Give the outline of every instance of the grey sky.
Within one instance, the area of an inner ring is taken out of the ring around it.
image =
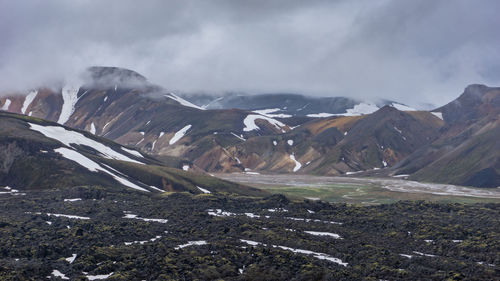
[[[0,0],[0,88],[9,90],[34,87],[64,77],[68,78],[89,65],[119,66],[136,70],[153,82],[175,91],[191,92],[198,91],[213,93],[228,91],[261,92],[290,92],[326,96],[349,96],[368,99],[378,97],[393,99],[413,105],[428,102],[438,105],[450,101],[460,94],[465,86],[472,83],[483,83],[495,86],[500,86],[500,16],[500,0],[423,0],[309,1],[277,0],[247,1],[229,0],[197,1],[183,0],[175,1],[151,0],[147,1],[27,0],[20,1]]]

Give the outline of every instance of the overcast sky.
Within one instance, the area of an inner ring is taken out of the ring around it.
[[[368,99],[379,97],[393,99],[412,105],[426,102],[439,105],[456,98],[467,84],[482,83],[500,87],[500,0],[401,0],[331,1],[274,0],[153,1],[117,0],[113,1],[57,0],[0,0],[0,88],[8,90],[34,87],[62,77],[69,77],[91,65],[121,66],[135,70],[144,75],[152,82],[174,91],[218,93],[227,91],[262,92],[291,92],[322,96],[349,96]]]

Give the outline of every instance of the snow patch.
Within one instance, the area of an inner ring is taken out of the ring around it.
[[[273,140],[273,145],[276,146],[277,146],[277,141]]]
[[[231,133],[232,135],[239,139],[243,141],[246,141],[246,139],[241,136],[239,136],[236,134],[232,132]]]
[[[206,241],[202,240],[198,241],[188,241],[188,243],[180,245],[174,248],[176,249],[176,250],[184,248],[190,246],[196,245],[198,246],[203,245],[207,245],[208,243]]]
[[[25,114],[27,109],[31,103],[32,103],[36,96],[37,96],[38,92],[37,90],[33,91],[32,91],[26,96],[21,110],[22,114]]]
[[[167,223],[169,221],[166,219],[162,219],[146,218],[138,217],[138,215],[128,213],[127,212],[123,218],[130,219],[135,219],[144,221],[149,222]]]
[[[128,246],[135,244],[140,244],[142,245],[148,242],[153,242],[163,237],[161,236],[157,236],[148,240],[141,241],[125,242],[123,243],[127,246]]]
[[[74,219],[89,220],[90,218],[91,217],[87,217],[72,215],[59,214],[51,213],[46,213],[47,216],[62,217],[71,218],[69,219]],[[24,213],[29,214],[42,215],[42,213],[40,212],[30,213],[32,212],[26,212]]]
[[[99,142],[93,140],[76,131],[68,130],[63,127],[55,126],[43,126],[31,123],[28,123],[32,129],[41,133],[47,137],[57,140],[67,146],[71,146],[71,144],[84,145],[88,146],[96,150],[105,157],[105,158],[131,162],[139,164],[143,164],[124,155]]]
[[[71,264],[73,263],[77,256],[77,254],[72,254],[72,256],[67,258],[64,259]]]
[[[64,202],[71,202],[80,201],[83,199],[79,198],[74,198],[72,199],[64,199]]]
[[[298,253],[307,255],[311,255],[315,258],[319,259],[326,260],[336,263],[345,267],[347,267],[348,263],[344,262],[340,259],[336,258],[324,253],[320,253],[307,250],[300,249],[296,249],[284,246],[276,245],[270,245],[271,247],[276,248],[281,248],[279,249],[290,251],[294,253]],[[259,242],[257,242],[249,240],[240,239],[240,241],[252,246],[263,245],[263,246],[267,246],[269,245]]]
[[[341,225],[344,223],[332,221],[325,221],[317,219],[302,218],[290,217],[285,217],[285,219],[293,220],[295,221],[312,222],[317,222],[333,224]]]
[[[99,280],[106,279],[110,277],[115,273],[113,272],[111,272],[111,273],[103,275],[84,275],[86,276],[88,280]]]
[[[97,133],[96,132],[96,128],[94,124],[94,122],[92,122],[91,125],[90,132],[93,134]]]
[[[295,162],[295,167],[293,168],[293,172],[297,172],[302,166],[302,164],[296,160],[294,154],[291,154],[290,157],[291,160]]]
[[[308,117],[315,118],[323,118],[335,116],[337,114],[325,113],[318,113],[316,114],[309,114],[305,115]]]
[[[185,171],[188,171],[190,167],[188,166],[190,165],[183,165],[182,169]]]
[[[246,132],[254,130],[260,130],[260,127],[257,126],[255,122],[258,119],[266,120],[268,122],[276,128],[284,133],[286,131],[282,128],[286,126],[286,125],[279,121],[275,119],[261,115],[253,114],[249,114],[243,121],[243,122],[245,126],[242,130]]]
[[[64,157],[75,162],[93,172],[101,171],[110,175],[116,180],[120,183],[126,186],[142,191],[149,192],[149,191],[141,187],[140,187],[129,181],[116,175],[105,169],[95,162],[81,154],[73,150],[66,148],[62,147],[54,150],[54,151],[61,154]]]
[[[176,101],[180,104],[184,106],[193,108],[201,110],[205,110],[205,108],[200,107],[186,100],[179,97],[173,93],[170,93],[166,95],[163,95],[168,98],[172,99]]]
[[[64,274],[59,271],[54,269],[51,274],[52,275],[55,277],[60,277],[60,278],[65,280],[69,280],[69,278]]]
[[[198,186],[196,187],[201,191],[206,194],[210,194],[211,192],[209,190],[202,188]]]
[[[327,236],[331,237],[335,239],[343,239],[338,234],[326,232],[309,231],[303,231],[306,233],[317,236]]]
[[[226,217],[238,215],[236,213],[228,212],[220,210],[222,209],[218,209],[214,210],[210,209],[208,210],[207,211],[208,215],[219,217]]]
[[[443,117],[442,113],[440,112],[431,112],[431,114],[432,114],[438,118],[442,120],[444,120]]]
[[[287,141],[288,145],[293,146],[294,142],[293,140],[289,140]]]
[[[11,100],[10,99],[6,99],[5,102],[2,107],[1,110],[7,111],[11,103]]]
[[[292,117],[292,115],[286,114],[273,114],[274,112],[282,110],[279,108],[272,108],[274,109],[270,109],[254,110],[253,112],[267,117],[274,118],[288,118]]]
[[[189,125],[191,124],[187,125],[177,132],[176,132],[174,136],[170,139],[169,144],[172,145],[174,144],[183,137],[184,137],[186,133],[192,126],[193,125]]]
[[[81,87],[77,87],[67,85],[63,87],[62,92],[63,104],[62,106],[60,115],[58,120],[57,123],[64,124],[68,121],[70,117],[73,113],[75,109],[75,106],[78,101],[78,99],[77,95],[80,88]]]
[[[413,251],[413,253],[414,253],[421,256],[432,257],[438,257],[435,255],[422,253],[422,252]]]

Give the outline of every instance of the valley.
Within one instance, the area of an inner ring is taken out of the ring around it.
[[[251,186],[277,194],[285,194],[293,197],[339,203],[346,203],[366,205],[395,203],[400,200],[422,200],[447,203],[478,203],[483,202],[500,203],[500,188],[491,189],[477,188],[438,184],[416,182],[393,178],[329,177],[325,176],[264,174],[246,173],[214,174],[219,178]]]

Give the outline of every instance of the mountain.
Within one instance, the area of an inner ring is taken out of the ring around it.
[[[445,124],[440,133],[440,137],[433,142],[412,153],[409,157],[397,165],[395,169],[397,174],[411,174],[409,178],[416,180],[447,183],[483,187],[500,187],[500,144],[498,140],[500,136],[500,88],[492,88],[482,85],[472,85],[467,87],[459,98],[440,108],[434,110],[435,114],[442,114]]]
[[[392,101],[381,99],[376,102],[368,102],[346,97],[313,97],[296,94],[284,93],[272,93],[252,95],[232,94],[231,93],[219,97],[203,94],[185,94],[183,97],[203,108],[208,109],[231,109],[235,108],[253,111],[273,117],[279,118],[296,117],[327,117],[337,115],[359,115],[372,113],[384,106],[389,105],[397,108],[401,110],[415,110],[405,105]]]
[[[217,192],[225,192],[248,195],[260,195],[265,194],[259,190],[223,181],[207,175],[197,174],[170,167],[165,163],[135,150],[96,136],[84,131],[75,130],[56,123],[22,115],[0,112],[0,186],[9,186],[24,190],[54,188],[61,188],[75,186],[100,186],[118,188],[128,188],[146,192],[161,192],[168,191],[196,193]],[[190,163],[183,161],[169,164],[182,165],[186,170]]]
[[[322,175],[375,175],[379,176],[410,175],[410,179],[484,187],[499,187],[498,146],[495,141],[498,136],[498,120],[499,112],[498,89],[480,85],[470,85],[459,98],[445,106],[431,111],[417,111],[398,103],[387,101],[377,104],[365,103],[347,98],[314,98],[288,94],[270,94],[251,96],[228,95],[205,106],[196,105],[197,101],[206,100],[205,96],[195,97],[191,102],[150,82],[143,76],[133,71],[114,67],[92,67],[80,81],[84,82],[63,85],[59,89],[41,88],[22,94],[4,95],[0,100],[0,109],[50,120],[112,140],[122,145],[133,147],[162,161],[175,161],[178,169],[183,166],[181,162],[190,163],[190,170],[213,172],[239,172],[298,173]]]
[[[232,155],[233,165],[237,166],[244,170],[265,172],[300,173],[326,175],[337,175],[375,169],[379,169],[394,165],[417,149],[439,137],[439,130],[444,122],[429,112],[402,112],[392,107],[386,106],[374,113],[361,116],[345,116],[314,119],[285,134],[253,137],[225,149]],[[205,168],[201,163],[197,160],[200,167]],[[212,160],[215,155],[210,155]]]
[[[176,156],[195,159],[206,151],[213,148],[223,151],[223,147],[250,136],[281,133],[290,130],[289,126],[279,120],[243,110],[205,110],[152,83],[133,71],[108,67],[94,67],[89,69],[85,81],[75,85],[67,84],[59,90],[44,88],[31,91],[26,95],[9,95],[0,99],[1,108],[7,111],[45,119],[86,131],[114,140],[121,144],[137,147],[146,152],[166,156]]]

